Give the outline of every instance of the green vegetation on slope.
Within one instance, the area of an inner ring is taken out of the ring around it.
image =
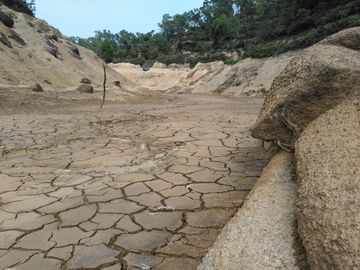
[[[36,12],[35,0],[0,0],[0,3],[2,3],[8,7],[18,12],[21,12],[29,15],[34,16],[35,10]]]
[[[360,26],[360,0],[238,0],[205,0],[202,7],[180,14],[172,16],[165,14],[159,26],[160,32],[152,31],[148,33],[132,33],[122,30],[118,33],[114,34],[107,30],[96,31],[94,37],[86,38],[70,37],[78,44],[97,52],[106,62],[130,62],[141,65],[145,63],[151,64],[158,60],[166,64],[175,63],[181,64],[189,62],[192,67],[198,62],[207,62],[221,60],[228,64],[236,62],[222,52],[245,52],[242,57],[251,57],[258,58],[271,56],[291,50],[301,49],[309,46],[332,34],[349,27]]]

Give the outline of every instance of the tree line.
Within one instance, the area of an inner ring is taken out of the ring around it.
[[[205,62],[221,60],[228,64],[233,64],[234,60],[223,53],[225,51],[231,52],[236,51],[244,57],[266,57],[292,50],[303,48],[309,46],[334,33],[347,28],[360,25],[360,0],[235,0],[205,0],[202,6],[193,10],[172,16],[165,14],[159,24],[160,31],[151,31],[147,33],[133,33],[123,30],[117,33],[112,33],[108,30],[96,31],[94,36],[89,38],[71,37],[74,42],[95,52],[106,62],[129,62],[141,65],[145,63],[151,64],[158,60],[166,64],[175,63],[189,63],[192,67],[198,62]]]

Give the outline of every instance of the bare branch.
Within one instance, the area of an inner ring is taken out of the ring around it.
[[[100,110],[101,110],[103,106],[105,101],[106,91],[106,65],[107,64],[103,63],[104,78],[103,85],[103,89],[104,89],[103,93],[103,97],[102,102],[100,106]]]

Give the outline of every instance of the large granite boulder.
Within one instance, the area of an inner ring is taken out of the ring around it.
[[[294,143],[301,133],[304,128],[315,119],[328,110],[334,107],[348,97],[359,95],[360,91],[360,27],[345,30],[327,38],[315,45],[305,50],[292,60],[274,81],[267,95],[259,116],[252,129],[252,136],[268,141],[275,141],[286,150],[293,150]]]
[[[295,144],[296,167],[298,178],[298,192],[297,215],[299,232],[308,255],[308,259],[311,269],[360,269],[360,98],[354,98],[346,100],[308,125]],[[347,79],[351,81],[352,77]]]

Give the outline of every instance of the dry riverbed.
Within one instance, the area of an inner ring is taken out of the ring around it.
[[[0,92],[0,148],[2,153],[0,161],[0,262],[0,268],[33,269],[187,269],[196,269],[224,226],[237,211],[267,164],[272,154],[263,150],[261,141],[251,138],[250,128],[258,115],[263,99],[257,98],[239,98],[204,95],[121,95],[110,91],[103,109],[99,111],[102,92],[96,91],[92,96],[70,91],[35,93],[22,89],[2,88]]]

